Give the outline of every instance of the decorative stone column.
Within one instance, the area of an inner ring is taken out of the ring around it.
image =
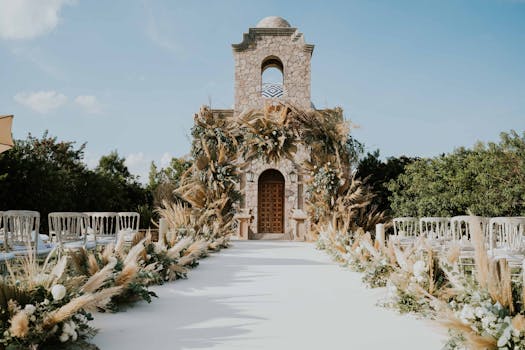
[[[238,220],[239,223],[238,228],[238,235],[239,239],[244,240],[248,240],[249,236],[249,229],[250,223],[252,216],[249,210],[250,209],[242,208],[239,213],[237,213],[234,217],[234,219]]]
[[[296,240],[306,240],[306,227],[305,223],[308,218],[307,214],[302,210],[300,209],[293,209],[292,218],[293,221],[294,219],[293,235],[294,235],[293,239]]]
[[[385,229],[384,224],[376,224],[375,237],[376,240],[382,247],[385,246]]]

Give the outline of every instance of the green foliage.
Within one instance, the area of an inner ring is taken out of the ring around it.
[[[420,159],[406,166],[406,171],[387,185],[392,194],[390,198],[393,212],[397,216],[447,216],[462,215],[469,212],[475,215],[488,216],[514,216],[525,215],[525,132],[520,136],[514,130],[509,133],[502,133],[499,143],[478,144],[472,149],[460,148],[449,154],[429,159]]]
[[[136,211],[140,205],[150,205],[152,200],[148,191],[143,189],[125,165],[123,160],[115,151],[101,158],[99,165],[93,172],[83,163],[85,144],[77,148],[74,142],[58,141],[56,137],[51,137],[46,133],[40,138],[29,135],[26,140],[16,140],[15,145],[11,150],[0,154],[0,209],[5,210],[25,209],[39,211],[41,215],[41,231],[47,231],[47,213],[57,211]],[[149,221],[141,220],[141,224],[149,224]]]
[[[378,211],[384,212],[388,215],[392,214],[389,198],[392,194],[387,185],[391,181],[397,178],[405,172],[405,167],[418,159],[403,156],[399,157],[390,157],[385,160],[381,160],[379,150],[369,153],[360,160],[357,169],[356,178],[363,179],[365,183],[369,186],[376,196],[371,201],[371,206],[376,206]]]

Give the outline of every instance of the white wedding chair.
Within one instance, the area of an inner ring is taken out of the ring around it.
[[[409,245],[414,244],[419,235],[418,228],[418,219],[414,217],[398,217],[393,219],[394,236],[389,238],[402,245]]]
[[[88,241],[94,241],[97,246],[101,245],[103,246],[112,243],[116,243],[119,230],[119,224],[118,213],[114,212],[86,212],[87,217],[87,223]]]
[[[95,249],[95,241],[87,241],[87,229],[86,231],[88,217],[87,214],[75,212],[53,212],[48,215],[49,233],[54,236],[59,247],[66,250],[77,250],[82,248],[89,249]]]
[[[482,235],[483,241],[488,248],[489,235],[488,232],[488,226],[489,219],[484,217],[463,215],[465,216],[455,216],[450,219],[451,240],[448,247],[455,245],[459,247],[460,251],[458,260],[458,264],[463,271],[469,270],[472,271],[475,267],[475,263],[474,259],[475,255],[475,249],[472,241],[473,229],[475,229],[475,225],[479,225]]]
[[[133,241],[135,235],[139,232],[140,222],[140,214],[136,212],[118,212],[119,223],[119,227],[118,240],[124,240],[124,243],[129,244]]]
[[[3,211],[0,211],[0,245],[2,249],[0,249],[0,274],[4,274],[5,271],[6,273],[5,263],[10,260],[14,258],[15,258],[15,254],[12,252],[5,251],[4,241],[5,237],[4,232],[5,234],[4,226]]]
[[[451,235],[450,226],[450,218],[446,217],[422,217],[419,221],[419,231],[421,235],[431,240],[444,241],[452,239]]]
[[[4,250],[13,252],[16,256],[32,254],[37,255],[42,255],[50,253],[54,247],[52,244],[43,242],[39,234],[40,217],[40,213],[35,211],[21,210],[11,210],[3,212],[3,222],[5,234],[4,246]]]
[[[489,220],[489,254],[492,259],[506,259],[511,267],[521,267],[525,256],[525,217],[496,217]]]

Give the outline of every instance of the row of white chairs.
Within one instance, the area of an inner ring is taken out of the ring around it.
[[[475,216],[457,216],[452,218],[442,217],[424,217],[420,218],[408,217],[395,218],[393,221],[394,233],[393,239],[403,244],[409,244],[419,237],[426,237],[433,246],[445,248],[448,244],[459,244],[465,257],[473,255],[473,247],[471,239],[474,225],[479,225],[484,238],[486,248],[493,259],[506,258],[512,266],[521,266],[525,256],[525,217],[498,217],[490,218]]]
[[[98,245],[105,245],[111,243],[116,243],[119,238],[125,242],[131,242],[134,236],[139,231],[140,215],[134,212],[56,212],[48,214],[49,236],[39,234],[40,222],[40,213],[35,211],[19,210],[0,212],[0,243],[4,249],[0,256],[0,262],[22,255],[26,255],[30,252],[36,255],[42,255],[47,254],[56,247],[69,250],[82,248],[93,249]]]

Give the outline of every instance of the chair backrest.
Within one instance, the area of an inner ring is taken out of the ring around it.
[[[450,219],[450,226],[451,236],[452,240],[457,241],[464,239],[471,240],[473,225],[475,223],[479,224],[485,241],[487,244],[489,241],[489,218],[478,216],[470,216],[467,215],[463,216],[455,216]]]
[[[489,236],[490,248],[500,248],[507,249],[512,252],[522,252],[525,248],[525,217],[496,217],[489,220]]]
[[[37,248],[37,237],[39,233],[40,213],[35,211],[19,210],[11,210],[3,212],[3,222],[5,233],[5,249],[30,247],[34,249],[35,253]]]
[[[50,234],[55,234],[58,242],[60,244],[69,242],[85,240],[86,236],[86,226],[88,217],[86,214],[77,212],[53,212],[48,215],[49,230]]]
[[[116,237],[119,230],[119,226],[118,213],[114,212],[87,212],[85,213],[88,217],[88,227],[91,228],[96,238],[97,237]]]
[[[398,236],[407,237],[414,237],[418,236],[418,219],[414,217],[399,217],[393,219],[394,235]]]
[[[135,233],[139,231],[140,218],[140,214],[136,212],[120,212],[118,213],[119,221],[119,230],[126,230]]]
[[[420,231],[420,235],[424,236],[431,240],[448,240],[452,239],[450,229],[450,218],[446,217],[422,217],[419,221]]]

